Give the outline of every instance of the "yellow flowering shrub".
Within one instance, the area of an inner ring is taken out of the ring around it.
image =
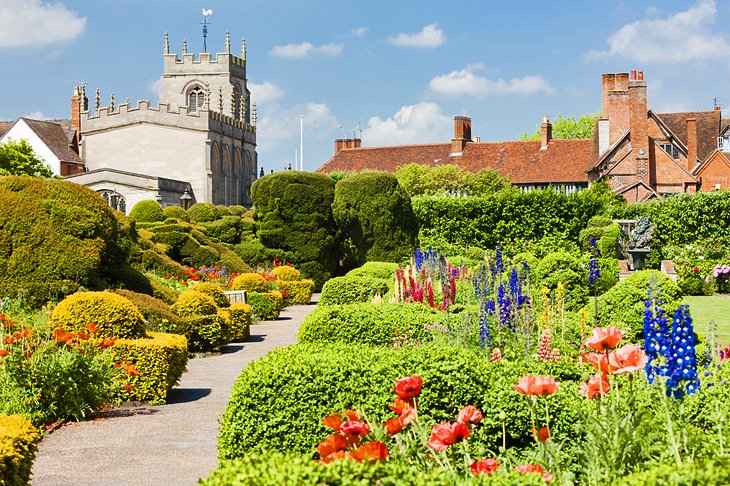
[[[217,314],[218,308],[213,298],[206,294],[193,289],[181,293],[176,302],[171,306],[171,310],[176,314],[180,316],[189,318],[201,316],[213,315]]]
[[[276,275],[278,281],[297,281],[301,279],[301,275],[299,271],[295,268],[287,265],[276,267],[272,270],[272,274]]]
[[[106,292],[78,292],[69,296],[58,304],[52,312],[49,322],[50,328],[61,328],[69,332],[85,332],[87,324],[94,323],[98,329],[97,338],[137,338],[145,336],[145,320],[142,314],[134,304],[124,296],[104,291]]]
[[[315,284],[313,280],[309,279],[301,279],[303,280],[293,281],[279,280],[277,283],[279,289],[282,293],[286,292],[287,296],[286,303],[289,305],[305,305],[310,303]]]
[[[40,437],[37,429],[27,419],[18,416],[0,415],[0,485],[21,485],[29,483],[32,466]]]
[[[232,290],[245,290],[248,292],[267,292],[269,289],[269,284],[265,277],[257,273],[243,273],[235,278],[232,284]]]
[[[197,283],[193,288],[193,290],[204,293],[212,298],[218,307],[228,307],[230,303],[224,291],[221,287],[214,283],[208,282]]]
[[[219,310],[219,314],[229,321],[229,334],[228,338],[229,342],[244,342],[250,335],[250,331],[252,308],[249,304],[238,303],[232,304],[227,308]]]

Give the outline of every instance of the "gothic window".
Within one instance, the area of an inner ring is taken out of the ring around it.
[[[233,89],[233,117],[235,120],[239,120],[241,115],[241,90],[239,86],[235,85]]]
[[[188,112],[196,112],[203,108],[205,101],[205,94],[203,90],[200,86],[195,86],[189,91],[188,98]]]

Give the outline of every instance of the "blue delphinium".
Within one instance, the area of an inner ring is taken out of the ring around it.
[[[414,256],[415,266],[418,271],[420,271],[423,264],[424,259],[424,255],[420,248],[416,248]]]
[[[674,315],[671,337],[672,350],[668,358],[667,364],[668,368],[667,394],[671,393],[676,398],[681,398],[685,393],[692,394],[698,391],[700,386],[697,370],[697,361],[695,347],[695,340],[692,321],[688,305],[684,304],[679,306]]]
[[[495,305],[494,300],[491,299],[485,302],[483,310],[481,314],[479,323],[480,331],[480,346],[483,348],[491,346],[491,332],[489,324],[489,318],[495,314]]]
[[[498,299],[499,311],[500,327],[508,327],[513,330],[515,330],[513,319],[511,295],[506,292],[504,283],[500,283],[498,290]]]
[[[670,332],[660,296],[661,289],[658,286],[656,280],[652,279],[649,283],[645,303],[644,324],[643,331],[645,343],[644,348],[646,354],[648,358],[646,366],[647,380],[652,384],[656,376],[667,376],[667,367],[664,358],[669,355],[671,348]]]
[[[495,251],[495,270],[498,275],[504,273],[504,265],[502,251],[502,245],[498,244]]]
[[[598,248],[596,238],[591,238],[590,241],[591,254],[589,258],[589,282],[591,285],[595,285],[597,280],[601,276],[599,260],[600,256],[601,256],[600,251]]]

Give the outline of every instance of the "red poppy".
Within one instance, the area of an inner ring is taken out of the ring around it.
[[[400,417],[395,417],[388,420],[383,424],[386,429],[386,433],[389,435],[393,435],[400,432],[406,424],[402,421]]]
[[[131,376],[137,376],[139,375],[139,371],[137,370],[133,364],[128,364],[124,366],[125,371]]]
[[[592,336],[585,341],[586,346],[597,351],[602,352],[615,348],[618,345],[624,334],[617,326],[611,326],[607,328],[595,327],[592,332]]]
[[[2,344],[13,344],[15,343],[17,339],[13,337],[6,337],[2,339]]]
[[[610,384],[607,375],[599,372],[590,378],[588,382],[582,382],[580,385],[580,389],[579,393],[591,399],[598,395],[602,395],[606,393],[610,390]]]
[[[86,340],[89,338],[89,334],[87,333],[80,332],[79,334],[78,332],[78,338],[82,340]]]
[[[596,370],[605,373],[610,373],[610,368],[608,364],[608,360],[605,354],[593,353],[583,353],[578,360],[582,363],[588,363],[592,365]]]
[[[404,400],[400,398],[396,398],[393,403],[390,407],[392,411],[399,415],[402,415],[413,410],[413,400]]]
[[[415,375],[402,378],[396,381],[395,385],[394,392],[398,397],[405,400],[416,396],[420,394],[421,389],[423,382],[422,377]]]
[[[383,460],[389,456],[389,452],[385,443],[377,441],[373,441],[362,445],[353,451],[351,453],[350,457],[356,461],[361,462],[364,460],[372,461]]]
[[[349,458],[351,453],[343,450],[339,451],[330,454],[326,456],[322,457],[321,462],[327,464],[336,460],[340,460],[344,459]]]
[[[553,475],[543,471],[543,468],[538,464],[525,464],[521,465],[515,466],[514,470],[523,474],[536,473],[540,474],[545,481],[548,482],[552,481]]]
[[[85,327],[90,333],[94,334],[99,332],[99,330],[95,323],[87,323]]]
[[[513,386],[515,390],[524,395],[550,395],[556,392],[559,385],[553,377],[545,376],[522,376],[519,381],[518,384]]]
[[[345,434],[349,435],[353,435],[364,436],[370,431],[370,426],[364,422],[360,421],[352,421],[352,420],[343,423],[340,427],[340,431]]]
[[[166,279],[170,279],[171,277],[171,275],[165,275],[164,278]]]
[[[112,340],[108,338],[104,338],[99,344],[100,347],[102,348],[106,348],[114,346],[115,342]]]
[[[332,414],[322,419],[323,425],[332,429],[338,431],[343,422],[342,418],[336,414]]]
[[[469,437],[470,433],[469,427],[465,423],[459,422],[450,423],[444,422],[433,426],[427,445],[436,451],[439,452],[446,450],[449,446],[464,440]]]
[[[538,430],[532,427],[531,431],[539,442],[544,443],[549,439],[550,435],[551,435],[548,427],[542,427]]]
[[[322,458],[329,455],[347,448],[348,442],[344,436],[340,434],[335,433],[328,436],[324,442],[319,443],[317,447],[317,451]]]
[[[5,357],[9,355],[9,350],[5,349],[1,350],[0,351],[0,357]]]
[[[184,286],[188,286],[188,282],[184,280],[180,283]]]
[[[134,389],[134,385],[128,384],[129,385],[125,385],[121,388],[125,391],[130,391]]]
[[[608,355],[608,359],[613,373],[618,374],[632,373],[644,368],[648,359],[643,350],[634,344],[628,344]]]
[[[458,419],[459,422],[476,424],[481,422],[483,418],[483,414],[476,408],[470,405],[463,407],[459,414]]]
[[[499,464],[495,458],[485,458],[481,460],[473,462],[470,467],[473,473],[477,475],[484,474],[490,474],[497,469]]]

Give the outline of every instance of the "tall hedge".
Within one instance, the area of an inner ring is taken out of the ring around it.
[[[399,261],[411,254],[415,246],[418,233],[418,227],[411,205],[411,198],[400,185],[395,175],[390,173],[364,172],[341,180],[336,184],[334,201],[332,207],[333,216],[344,237],[349,240],[353,267],[359,266],[368,261]]]
[[[607,185],[595,184],[589,189],[581,192],[568,195],[550,189],[527,192],[511,191],[501,191],[491,196],[475,198],[421,197],[413,198],[412,205],[420,228],[419,238],[430,241],[442,241],[464,247],[494,248],[498,243],[507,244],[524,241],[535,241],[550,235],[563,235],[574,243],[579,243],[580,232],[594,215],[607,213],[618,202]]]
[[[258,236],[262,244],[267,247],[291,252],[293,261],[306,277],[315,280],[319,289],[327,277],[335,274],[339,261],[339,247],[338,234],[332,212],[335,190],[334,180],[327,175],[295,171],[291,172],[287,171],[269,175],[257,180],[252,186],[251,193],[255,207],[255,218],[258,224]],[[314,261],[319,265],[300,265]]]

